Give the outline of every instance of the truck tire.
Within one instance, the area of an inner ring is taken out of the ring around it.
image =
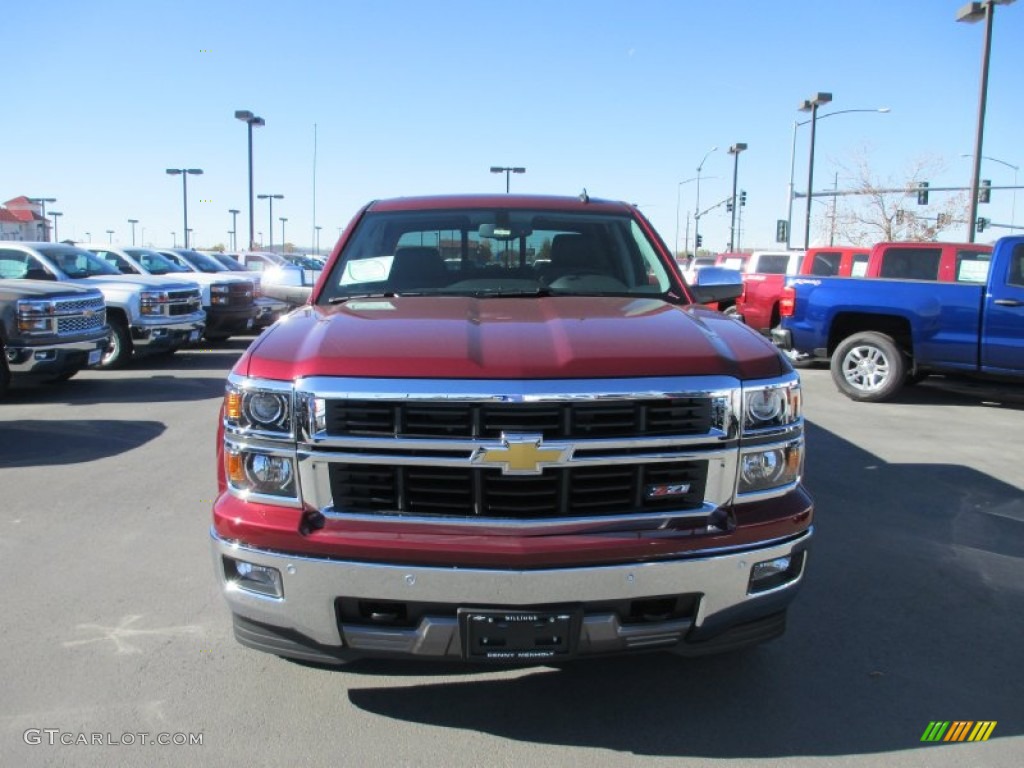
[[[10,384],[11,377],[4,344],[0,341],[0,400],[6,395]]]
[[[110,318],[108,324],[111,330],[111,339],[98,367],[104,369],[115,369],[123,367],[132,356],[132,344],[129,330],[121,318]]]
[[[853,400],[863,402],[880,402],[891,398],[904,386],[907,368],[907,362],[904,354],[889,336],[876,332],[860,332],[852,335],[841,342],[831,357],[831,375],[839,391]]]

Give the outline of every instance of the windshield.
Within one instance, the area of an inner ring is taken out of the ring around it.
[[[183,259],[189,263],[199,271],[206,273],[213,273],[230,271],[225,266],[221,264],[213,257],[191,250],[182,250],[177,252]]]
[[[121,275],[118,269],[89,251],[69,246],[45,246],[38,248],[39,252],[56,264],[68,277],[77,279],[102,275]]]
[[[249,269],[243,264],[231,256],[225,254],[219,253],[211,255],[226,268],[232,271],[249,271]]]
[[[162,254],[152,250],[139,248],[140,249],[125,249],[126,253],[135,259],[146,272],[153,275],[162,275],[170,273],[186,273],[192,271],[173,262]]]
[[[346,297],[373,295],[462,295],[487,296],[586,295],[658,296],[666,294],[673,286],[657,251],[635,220],[625,215],[589,214],[536,210],[440,210],[434,211],[368,213],[359,224],[326,283],[320,302],[343,301]]]

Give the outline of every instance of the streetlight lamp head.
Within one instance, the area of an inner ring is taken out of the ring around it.
[[[244,121],[249,121],[254,117],[254,113],[248,110],[236,110],[234,113],[235,118]]]
[[[178,175],[182,173],[182,169],[172,169],[168,168],[170,169],[166,169],[166,173],[169,175]]]
[[[256,127],[265,126],[265,119],[261,117],[256,117],[249,121],[248,120],[249,124]]]
[[[190,168],[191,169],[186,169],[187,173],[195,175],[199,175],[203,174],[203,170],[202,169]]]
[[[490,172],[495,173],[501,173],[505,170],[501,167],[492,166],[491,168],[490,166]]]
[[[729,147],[728,154],[738,154],[748,148],[747,143],[736,143]]]
[[[888,107],[881,107],[883,108],[879,108],[876,110],[880,113],[888,113],[892,110]]]
[[[518,174],[522,174],[526,171],[525,167],[513,167],[511,172]]]

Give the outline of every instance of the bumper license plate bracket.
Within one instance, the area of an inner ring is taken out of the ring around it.
[[[529,609],[488,609],[460,608],[458,614],[464,659],[472,661],[525,662],[571,656],[575,652],[582,620],[582,608],[569,607],[564,609],[533,610]]]

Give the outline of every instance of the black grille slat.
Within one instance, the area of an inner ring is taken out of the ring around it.
[[[585,403],[501,403],[497,404],[435,403],[427,401],[399,402],[333,399],[327,401],[327,432],[333,436],[356,435],[383,435],[401,437],[435,437],[459,439],[498,439],[502,433],[519,434],[541,434],[545,440],[562,439],[590,439],[676,435],[697,435],[709,433],[712,425],[711,398],[694,397],[617,402]]]
[[[549,469],[538,475],[505,475],[494,469],[420,466],[386,466],[331,463],[330,480],[335,509],[341,512],[360,513],[417,514],[456,518],[533,519],[547,517],[577,517],[640,514],[665,510],[683,510],[699,508],[702,502],[708,464],[702,460],[661,464],[625,466],[611,465]],[[690,483],[690,490],[684,495],[647,499],[644,492],[647,485]]]

